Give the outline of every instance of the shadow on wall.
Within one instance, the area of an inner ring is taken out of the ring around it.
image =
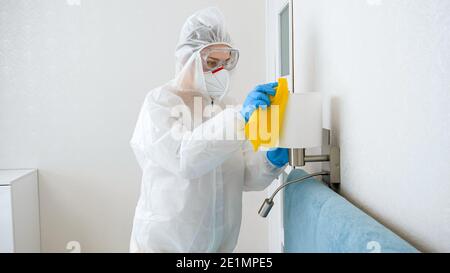
[[[331,128],[332,136],[331,143],[332,145],[341,146],[340,137],[341,115],[341,99],[338,97],[331,97],[330,102],[330,114]]]

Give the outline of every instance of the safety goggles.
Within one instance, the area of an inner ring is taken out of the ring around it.
[[[229,71],[235,68],[238,62],[239,58],[239,50],[230,48],[206,48],[201,51],[201,55],[205,72],[213,72],[224,69]]]

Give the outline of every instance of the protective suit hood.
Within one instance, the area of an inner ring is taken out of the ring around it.
[[[225,45],[232,47],[230,35],[226,29],[224,17],[218,8],[212,7],[197,12],[188,18],[182,28],[175,54],[176,72],[176,76],[173,82],[173,88],[179,92],[197,92],[206,97],[210,96],[206,88],[201,56],[200,55],[201,51],[205,48],[212,45]]]

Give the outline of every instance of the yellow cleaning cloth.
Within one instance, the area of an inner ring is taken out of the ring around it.
[[[286,78],[279,78],[278,85],[276,92],[276,96],[270,97],[271,102],[271,106],[266,109],[259,108],[254,111],[247,124],[246,123],[245,132],[246,138],[251,142],[254,149],[256,152],[260,147],[273,148],[278,147],[281,133],[282,124],[286,107],[289,98],[288,83]]]

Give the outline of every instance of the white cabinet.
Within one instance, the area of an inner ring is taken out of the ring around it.
[[[290,92],[294,92],[294,61],[293,32],[293,23],[292,14],[293,0],[266,0],[266,12],[267,27],[266,31],[267,51],[267,75],[268,81],[276,81],[281,77],[287,78]]]
[[[39,212],[38,181],[37,170],[0,170],[0,253],[23,252],[40,252],[40,235]]]

